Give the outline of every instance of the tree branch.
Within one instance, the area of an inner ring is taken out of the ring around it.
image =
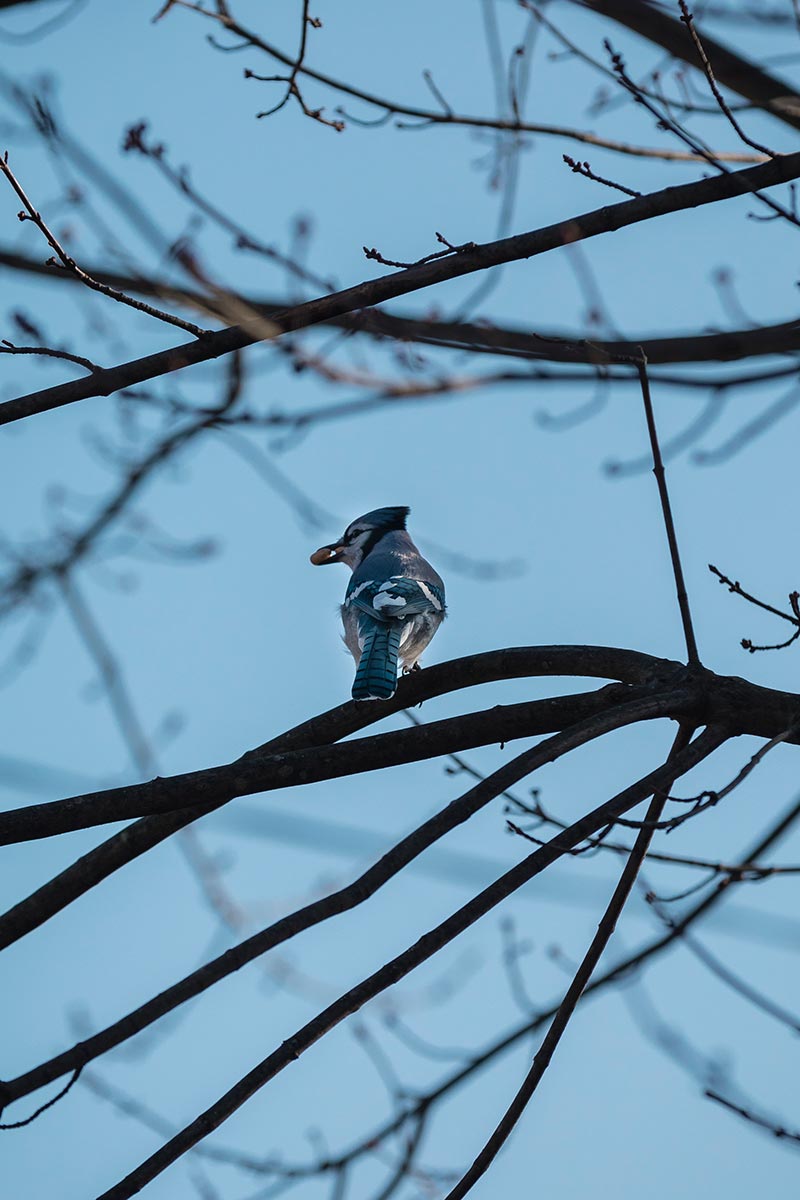
[[[557,1046],[612,936],[619,918],[635,883],[657,824],[665,806],[667,793],[675,780],[670,780],[663,789],[653,794],[644,824],[640,829],[604,915],[543,1040],[535,1055],[530,1069],[511,1104],[491,1136],[468,1170],[448,1194],[445,1200],[462,1200],[487,1170],[515,1127],[547,1069]],[[694,731],[683,725],[677,733],[668,761],[677,757],[689,743]]]
[[[534,1033],[555,1016],[559,1004],[538,1013],[492,1043],[481,1052],[470,1057],[467,1063],[457,1068],[434,1088],[418,1097],[413,1106],[370,1131],[366,1138],[330,1159],[332,1170],[351,1162],[367,1149],[399,1130],[408,1119],[412,1119],[420,1106],[428,1112],[448,1094],[466,1082],[500,1055]],[[644,966],[663,950],[672,946],[686,929],[697,922],[723,899],[732,884],[733,875],[722,880],[701,900],[684,914],[673,928],[623,958],[601,975],[590,982],[581,997],[582,1001]],[[762,837],[746,851],[738,864],[742,870],[748,862],[761,858],[800,819],[800,799],[796,799]]]
[[[648,377],[646,360],[642,353],[637,363],[653,462],[653,473],[656,480],[669,549],[677,597],[685,639],[689,664],[696,667],[700,662],[680,556],[663,461],[658,439]]]
[[[207,337],[99,371],[92,376],[25,395],[0,405],[0,425],[94,396],[104,395],[201,362],[205,362],[287,332],[308,327],[447,281],[488,269],[493,266],[529,258],[569,244],[661,216],[747,194],[800,177],[800,151],[754,167],[666,189],[585,213],[548,227],[480,245],[428,263],[408,268],[290,308],[272,316],[214,332]]]
[[[790,86],[704,33],[703,38],[705,48],[720,82],[794,128],[800,128],[800,98]],[[695,46],[680,21],[661,9],[641,0],[576,0],[581,6],[602,14],[665,49],[672,55],[698,69]]]
[[[367,91],[313,69],[297,61],[235,20],[228,10],[212,12],[189,0],[171,0],[174,3],[220,23],[226,30],[285,65],[341,94],[349,96],[369,105],[384,110],[386,119],[394,115],[409,117],[425,125],[459,126],[510,134],[535,133],[568,139],[637,157],[679,160],[685,155],[659,148],[642,147],[573,128],[523,121],[516,106],[512,118],[492,117],[478,117],[455,113],[433,86],[434,93],[442,105],[442,109],[429,109],[400,103]],[[322,110],[310,110],[302,100],[295,85],[294,94],[307,115],[332,125],[340,132],[345,126],[345,122],[332,122],[321,117]],[[264,76],[246,68],[244,77],[263,82],[290,82],[279,76]],[[283,103],[269,110],[257,113],[258,118],[271,116]],[[737,155],[732,160],[741,162],[744,156]],[[369,124],[350,117],[350,122]],[[731,159],[730,155],[724,154],[720,157]],[[347,116],[342,109],[337,109],[343,116]]]
[[[263,1086],[345,1018],[357,1011],[369,1000],[400,980],[575,845],[664,786],[668,781],[689,771],[728,739],[727,731],[708,729],[672,761],[658,768],[573,824],[568,831],[559,834],[546,846],[534,852],[403,952],[340,997],[305,1025],[247,1074],[214,1104],[119,1183],[103,1193],[99,1200],[128,1200],[210,1132],[221,1124]]]
[[[446,348],[484,352],[535,360],[596,365],[635,358],[641,346],[650,364],[722,362],[800,352],[800,320],[696,335],[678,335],[620,340],[587,339],[564,331],[537,332],[495,324],[440,320],[392,314],[373,308],[333,317],[326,324],[380,339],[385,337]],[[182,304],[223,319],[229,305],[218,297],[150,277],[124,274],[96,266],[88,268],[93,277],[118,289]],[[72,284],[78,281],[66,272],[55,271],[39,261],[7,249],[0,249],[0,267]],[[270,298],[243,297],[246,307],[268,319],[285,310],[285,306]],[[717,386],[716,380],[707,380],[703,386]]]
[[[504,791],[545,764],[556,760],[574,749],[625,725],[663,715],[663,700],[639,700],[591,717],[535,746],[484,779],[398,843],[353,883],[288,915],[215,958],[118,1021],[39,1066],[10,1081],[0,1082],[0,1097],[5,1105],[18,1099],[109,1051],[173,1010],[263,954],[308,929],[361,904],[436,841],[461,824]]]
[[[230,764],[12,810],[0,815],[0,845],[41,838],[131,818],[161,814],[199,805],[216,807],[238,796],[282,789],[428,759],[452,752],[562,729],[567,725],[617,706],[620,698],[618,685],[598,691],[493,708],[411,728],[335,744],[273,754],[252,751]],[[660,703],[657,715],[687,716],[698,699],[688,690],[670,693],[668,708]],[[644,699],[653,695],[653,686],[643,687]]]
[[[534,647],[509,649],[469,656],[401,678],[395,698],[376,708],[347,702],[302,724],[259,747],[262,754],[334,743],[399,711],[448,692],[479,684],[527,676],[574,676],[621,680],[632,685],[642,683],[666,670],[667,675],[679,669],[679,665],[636,652],[595,647]],[[0,950],[32,931],[111,874],[217,806],[193,806],[169,815],[140,819],[83,856],[0,917]]]
[[[620,689],[612,687],[595,692],[512,705],[434,722],[424,726],[351,741],[343,745],[315,745],[312,750],[288,749],[275,754],[258,747],[229,764],[0,813],[0,846],[135,817],[190,809],[193,819],[240,795],[273,790],[355,774],[557,729],[619,701]],[[667,679],[680,690],[673,692],[670,714],[673,718],[724,722],[736,736],[744,733],[799,743],[797,728],[800,696],[754,685],[740,678],[719,676],[694,666],[687,677],[665,660],[655,660],[659,668],[644,688],[645,696],[662,693]],[[548,648],[574,671],[581,659],[584,647]],[[433,682],[447,691],[464,685],[447,680],[448,669],[459,664],[443,664],[422,674],[434,674]],[[467,669],[484,656],[474,656],[474,660],[459,660]],[[377,719],[395,709],[387,704]],[[404,689],[402,707],[410,706]],[[611,659],[618,652],[607,650]]]

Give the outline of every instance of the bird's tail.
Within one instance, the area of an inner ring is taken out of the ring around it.
[[[397,686],[397,669],[402,627],[398,620],[391,623],[370,623],[365,640],[352,689],[353,700],[388,699],[393,695]]]

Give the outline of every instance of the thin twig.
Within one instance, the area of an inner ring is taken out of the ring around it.
[[[404,104],[373,94],[311,68],[304,63],[299,68],[299,73],[345,95],[350,96],[384,111],[380,124],[392,116],[408,116],[424,125],[461,126],[515,133],[529,132],[561,137],[631,155],[673,161],[688,161],[696,157],[693,153],[638,146],[568,127],[488,117],[476,117]],[[297,61],[240,24],[228,13],[212,12],[189,0],[172,0],[173,5],[182,7],[217,22],[247,43],[292,69]],[[753,155],[720,153],[719,158],[736,162],[753,161]],[[244,77],[276,83],[276,76],[262,76],[247,68]]]
[[[67,351],[48,347],[36,346],[18,346],[6,339],[1,339],[0,344],[0,354],[41,356],[64,360],[79,365],[91,373],[96,373],[102,369],[101,367],[87,358]]]
[[[77,1081],[81,1073],[82,1066],[76,1067],[67,1083],[62,1087],[58,1093],[38,1108],[28,1117],[12,1123],[0,1124],[0,1130],[11,1130],[23,1128],[34,1122],[39,1116],[52,1107],[66,1095]],[[0,1085],[0,1113],[5,1105],[6,1101],[3,1085]]]
[[[601,176],[593,172],[588,162],[579,162],[565,152],[561,158],[570,168],[573,173],[577,173],[588,179],[595,181],[632,197],[639,196],[643,193]]]
[[[642,348],[637,363],[653,460],[653,472],[656,479],[670,554],[677,597],[683,628],[689,665],[699,666],[700,662],[691,615],[666,480],[665,471],[660,449],[651,398],[647,368],[647,360]]]
[[[705,1097],[721,1105],[751,1123],[770,1132],[777,1139],[800,1143],[800,1131],[790,1130],[780,1124],[776,1123],[765,1117],[742,1107],[711,1089],[706,1089],[704,1093]]]
[[[20,220],[31,220],[37,227],[55,252],[63,267],[88,287],[138,311],[184,330],[199,339],[205,339],[211,332],[194,324],[127,295],[95,279],[83,270],[60,244],[30,200],[9,166],[7,153],[0,155],[0,172],[5,175],[24,207],[24,212],[19,213]],[[50,259],[48,263],[58,267],[57,259]]]
[[[618,919],[629,897],[652,837],[652,828],[645,826],[640,830],[605,913],[594,937],[534,1058],[529,1072],[495,1130],[464,1176],[448,1194],[445,1200],[462,1200],[485,1173],[515,1127],[548,1067],[560,1040],[600,959],[612,936]],[[668,761],[680,755],[692,738],[694,729],[681,725],[674,741]],[[648,808],[648,826],[656,825],[665,804],[664,793],[655,792]]]
[[[729,591],[740,596],[756,606],[795,625],[799,623],[795,616],[782,611],[761,600],[744,590],[738,581],[733,581],[725,575],[713,564],[708,564],[708,569],[717,576],[721,584],[727,586]]]
[[[685,0],[678,0],[681,13],[681,20],[686,26],[698,53],[702,67],[708,81],[711,91],[721,110],[732,126],[742,141],[753,149],[772,157],[776,156],[774,151],[749,137],[743,130],[720,91],[709,59],[694,23],[693,16],[689,11]]]

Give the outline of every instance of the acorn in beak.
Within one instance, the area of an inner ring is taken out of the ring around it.
[[[344,548],[340,543],[334,543],[319,548],[310,557],[310,562],[314,565],[325,565],[340,561],[340,556]]]

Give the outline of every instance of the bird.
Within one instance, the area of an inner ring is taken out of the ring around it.
[[[341,609],[345,644],[355,660],[356,671],[351,694],[354,701],[389,700],[396,692],[398,660],[402,660],[404,674],[419,669],[418,660],[446,615],[445,588],[441,577],[421,554],[407,532],[406,524],[410,509],[406,506],[390,506],[373,510],[351,522],[338,540],[315,551],[309,558],[313,565],[326,565],[337,562],[344,563],[353,570]]]

